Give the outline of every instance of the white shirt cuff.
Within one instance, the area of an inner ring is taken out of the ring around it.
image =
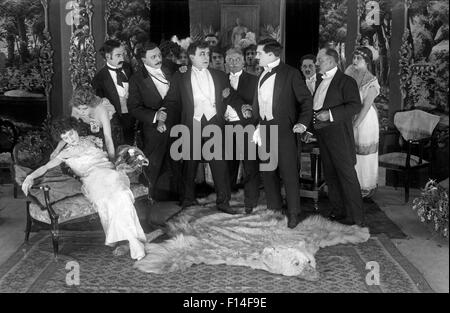
[[[153,123],[156,123],[157,113],[155,113],[153,121]]]
[[[333,115],[332,117],[331,109],[329,109],[329,111],[330,119],[329,117],[330,122],[334,122]]]
[[[300,123],[300,125],[302,128],[302,132],[306,131],[307,127],[304,125]]]

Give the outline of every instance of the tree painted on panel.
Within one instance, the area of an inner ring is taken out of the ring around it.
[[[345,69],[345,44],[347,33],[347,0],[322,0],[320,4],[319,37],[319,47],[331,47],[336,49],[340,57],[340,65],[341,69]]]

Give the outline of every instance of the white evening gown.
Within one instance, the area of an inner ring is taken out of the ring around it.
[[[375,106],[372,104],[365,117],[358,127],[354,127],[354,134],[356,149],[356,156],[357,162],[355,166],[363,197],[371,194],[377,187],[378,175],[378,154],[379,132],[379,126],[378,115]],[[370,89],[374,89],[377,95],[380,93],[380,86],[376,78],[374,78],[359,88],[361,99],[363,102]]]
[[[83,192],[88,199],[94,204],[98,213],[106,236],[105,244],[110,246],[119,241],[129,241],[131,257],[134,259],[140,259],[145,256],[144,244],[146,240],[145,235],[141,226],[134,205],[134,197],[130,189],[130,183],[126,174],[122,172],[115,170],[114,166],[108,159],[106,153],[94,143],[97,139],[93,136],[81,137],[78,145],[65,148],[57,157],[63,161],[80,177],[83,184]]]

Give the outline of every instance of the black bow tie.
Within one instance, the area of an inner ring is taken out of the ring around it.
[[[123,83],[127,83],[128,81],[128,79],[126,75],[124,74],[123,69],[124,68],[112,68],[108,66],[108,69],[117,73],[117,85],[123,87]]]
[[[266,73],[262,78],[259,84],[259,87],[261,87],[266,80],[271,76],[277,73],[277,71],[279,67],[280,66],[277,66],[273,68],[272,67],[271,71]]]

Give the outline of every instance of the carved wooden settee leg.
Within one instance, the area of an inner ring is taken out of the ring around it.
[[[25,234],[25,242],[28,243],[31,230],[32,223],[32,219],[30,213],[30,201],[27,201],[26,204],[26,214],[27,216]]]
[[[58,257],[59,243],[59,226],[58,221],[59,217],[58,215],[54,216],[50,215],[51,223],[51,232],[53,248],[54,256],[54,257],[56,261]]]

